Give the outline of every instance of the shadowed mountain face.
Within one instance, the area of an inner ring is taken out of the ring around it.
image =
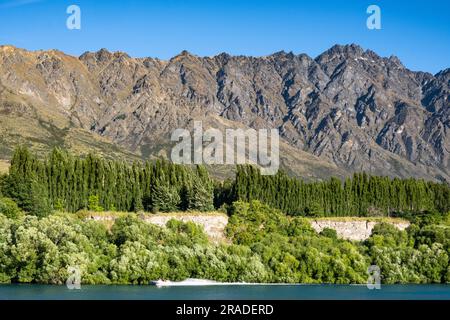
[[[291,173],[309,178],[333,175],[344,176],[355,171],[365,171],[380,175],[420,177],[450,181],[450,68],[435,74],[409,71],[396,57],[383,58],[369,50],[365,51],[357,45],[335,46],[314,59],[306,55],[281,52],[258,58],[223,54],[213,57],[200,57],[184,52],[168,61],[149,58],[132,58],[121,52],[112,53],[105,50],[84,54],[78,58],[56,51],[41,51],[31,52],[9,46],[0,47],[0,155],[8,157],[14,145],[20,142],[30,143],[38,150],[44,150],[50,146],[61,145],[79,152],[91,150],[110,156],[143,157],[167,155],[170,145],[170,135],[175,128],[192,129],[192,120],[203,120],[204,127],[279,128],[282,137],[281,150],[282,166]]]

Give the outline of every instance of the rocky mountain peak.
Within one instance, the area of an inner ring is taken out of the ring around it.
[[[348,59],[362,56],[364,53],[364,49],[358,45],[354,44],[350,44],[348,45],[335,45],[318,56],[316,59],[317,62],[322,63],[335,59]]]
[[[393,55],[391,55],[388,59],[389,62],[399,67],[404,68],[405,68],[401,61],[397,56]]]

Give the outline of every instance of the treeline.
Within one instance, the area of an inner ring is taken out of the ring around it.
[[[229,206],[236,200],[246,201],[259,200],[290,215],[309,216],[382,216],[402,213],[414,214],[422,212],[445,213],[450,211],[450,189],[448,184],[431,182],[419,179],[403,179],[374,176],[363,173],[356,174],[344,181],[334,178],[324,181],[306,182],[300,179],[288,177],[283,171],[271,176],[262,176],[258,168],[249,165],[238,166],[235,179],[223,182],[213,181],[204,166],[191,167],[173,164],[167,161],[137,162],[131,164],[121,161],[106,160],[93,155],[83,157],[75,157],[59,149],[54,149],[46,160],[39,160],[25,148],[18,148],[13,156],[9,174],[0,178],[0,197],[11,198],[26,212],[43,217],[52,210],[75,212],[81,209],[89,209],[95,211],[165,211],[190,210],[209,211],[224,205]]]
[[[320,181],[308,183],[296,178],[292,178],[281,172],[273,176],[262,176],[258,168],[251,166],[238,166],[236,176],[236,180],[229,194],[236,200],[248,201],[259,200],[283,211],[291,215],[322,216],[367,216],[388,215],[392,213],[425,212],[434,212],[445,213],[450,211],[450,189],[448,184],[431,182],[420,179],[403,179],[374,176],[363,173],[354,174],[352,179],[348,178],[343,182],[335,177],[325,181]]]
[[[54,149],[46,160],[39,160],[26,149],[21,147],[16,150],[12,159],[9,174],[0,180],[0,193],[7,197],[14,199],[23,210],[42,217],[50,210],[57,210],[73,212],[86,208],[96,211],[110,210],[115,211],[160,211],[195,210],[207,211],[213,209],[213,184],[205,168],[201,166],[194,168],[172,164],[166,161],[161,161],[141,163],[136,162],[131,165],[121,161],[106,160],[90,154],[84,158],[74,157],[59,149]]]

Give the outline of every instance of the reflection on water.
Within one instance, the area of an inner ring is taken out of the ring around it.
[[[164,287],[160,288],[153,286],[82,286],[80,290],[71,290],[64,286],[36,285],[0,285],[0,300],[18,300],[23,299],[46,300],[50,299],[65,300],[77,299],[88,300],[102,299],[109,300],[135,299],[154,300],[210,300],[258,299],[262,300],[295,299],[305,300],[324,299],[354,300],[363,299],[441,299],[450,300],[450,285],[382,285],[380,290],[370,290],[364,285],[271,285],[237,286]]]

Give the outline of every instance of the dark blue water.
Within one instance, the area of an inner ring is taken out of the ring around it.
[[[264,285],[242,286],[217,286],[195,287],[173,287],[159,288],[152,286],[104,286],[100,285],[90,286],[84,286],[79,290],[71,290],[64,286],[38,285],[14,285],[0,285],[0,300],[21,300],[25,299],[40,300],[113,300],[133,299],[142,300],[210,300],[257,299],[266,300],[289,299],[309,300],[320,299],[356,300],[377,299],[399,299],[403,300],[410,299],[426,300],[431,299],[450,300],[450,285],[384,285],[378,290],[369,290],[366,286],[332,285]]]

